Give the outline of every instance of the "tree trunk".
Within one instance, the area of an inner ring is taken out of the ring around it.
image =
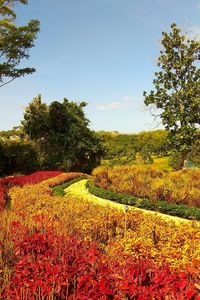
[[[180,170],[184,168],[186,160],[188,153],[189,152],[182,152],[181,155],[181,161],[179,167],[178,166],[177,170]]]

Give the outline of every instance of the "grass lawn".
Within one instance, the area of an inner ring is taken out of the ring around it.
[[[154,166],[159,169],[163,169],[172,170],[172,168],[168,165],[169,157],[167,156],[159,158],[153,158],[154,162],[152,165],[153,166]]]

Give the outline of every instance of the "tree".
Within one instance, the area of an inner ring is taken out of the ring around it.
[[[103,159],[104,159],[103,163],[111,165],[132,163],[136,158],[136,153],[143,153],[144,157],[148,151],[148,156],[156,155],[157,156],[163,156],[168,154],[169,146],[167,140],[167,132],[164,130],[155,130],[157,131],[142,132],[135,134],[122,134],[115,132],[108,132],[102,131],[98,132],[98,133],[102,140],[103,145],[105,149],[105,153]],[[150,162],[152,159],[146,157],[144,160]]]
[[[30,173],[34,171],[38,168],[37,155],[36,151],[31,143],[27,143],[21,140],[15,141],[7,139],[6,141],[1,141],[0,139],[0,176],[10,175],[14,173],[20,173],[24,174],[26,173]]]
[[[0,0],[0,83],[1,81],[0,87],[1,87],[19,77],[35,72],[35,69],[30,67],[20,68],[18,66],[23,58],[29,59],[29,49],[34,46],[34,41],[36,37],[39,30],[39,20],[31,20],[27,25],[23,26],[17,26],[15,22],[17,17],[16,14],[12,8],[16,3],[27,4],[27,0]]]
[[[191,149],[192,145],[198,137],[198,126],[200,123],[200,71],[199,67],[200,57],[200,44],[198,41],[192,40],[181,34],[181,31],[176,24],[171,24],[171,33],[162,32],[162,39],[161,43],[163,48],[160,52],[157,65],[160,67],[160,71],[155,73],[155,78],[153,82],[155,87],[155,91],[151,90],[148,96],[146,92],[143,93],[145,98],[144,102],[146,106],[151,105],[159,109],[159,114],[165,127],[165,129],[169,131],[168,137],[172,147],[181,153],[181,161],[179,168],[183,167],[186,158]]]
[[[86,105],[86,102],[77,103],[68,101],[65,97],[62,103],[55,101],[48,105],[42,102],[40,94],[27,107],[24,114],[24,120],[22,121],[23,133],[32,141],[33,141],[40,157],[41,167],[48,169],[56,168],[57,169],[62,169],[66,171],[73,170],[80,171],[90,171],[99,164],[103,151],[100,140],[94,131],[89,129],[89,121],[85,116],[83,109]]]
[[[4,175],[10,175],[14,173],[20,173],[24,174],[33,172],[33,171],[37,170],[38,166],[37,158],[37,154],[34,148],[31,144],[32,143],[27,143],[23,141],[8,141],[3,143],[4,153],[4,158],[3,158],[6,163],[5,164]]]
[[[6,163],[7,163],[4,151],[4,149],[2,141],[0,139],[0,176],[1,176],[5,173]]]
[[[190,159],[194,165],[200,167],[200,139],[198,139],[194,144],[190,153],[189,156]]]

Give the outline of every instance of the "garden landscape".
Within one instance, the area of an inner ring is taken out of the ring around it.
[[[128,132],[103,127],[106,122],[106,109],[118,109],[119,104],[99,106],[103,112],[102,129],[94,130],[86,112],[90,105],[85,101],[72,101],[65,97],[55,100],[54,96],[50,99],[39,94],[33,97],[23,108],[23,115],[18,123],[12,129],[0,130],[0,299],[5,300],[129,300],[200,300],[200,64],[200,43],[198,38],[189,36],[173,21],[167,31],[162,31],[156,72],[149,92],[143,91],[143,102],[153,115],[157,114],[162,127]],[[20,15],[24,23],[24,16],[19,7],[32,11],[37,15],[33,1],[21,0],[0,0],[0,91],[7,88],[14,94],[18,90],[11,86],[16,82],[35,76],[35,68],[25,66],[21,63],[30,58],[29,51],[39,39],[40,29],[45,31],[45,21],[32,20],[22,26],[16,21]],[[118,124],[125,122],[122,111],[127,107],[122,106]],[[69,0],[68,9],[73,9],[73,5]],[[0,109],[6,109],[6,102]],[[21,93],[27,92],[25,87]]]

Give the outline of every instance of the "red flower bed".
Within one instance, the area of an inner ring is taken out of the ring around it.
[[[63,173],[62,171],[37,171],[39,172],[35,172],[29,175],[20,176],[16,176],[5,178],[0,180],[0,186],[8,187],[9,188],[13,186],[22,186],[26,184],[34,184],[47,179],[54,177]]]
[[[0,179],[0,211],[4,209],[6,204],[6,200],[5,197],[6,193],[9,189],[10,188],[14,186],[22,186],[26,184],[35,184],[44,180],[46,180],[52,177],[54,177],[63,173],[62,171],[37,171],[39,172],[35,172],[29,175],[19,176],[8,177],[6,178]]]
[[[0,186],[0,211],[2,211],[5,207],[6,202],[5,197],[5,195],[6,189]]]
[[[82,300],[113,299],[117,300],[126,299],[132,299],[145,300],[155,299],[159,300],[163,299],[180,299],[195,300],[200,299],[198,291],[191,279],[185,272],[175,273],[167,267],[157,268],[147,261],[134,262],[130,257],[122,264],[115,261],[110,261],[108,257],[100,252],[95,244],[90,242],[81,241],[74,237],[69,237],[59,236],[52,231],[46,233],[35,232],[31,234],[26,233],[21,241],[14,239],[13,258],[12,256],[13,267],[13,271],[11,275],[10,282],[4,289],[1,295],[2,299],[22,299],[22,296],[26,295],[26,299],[37,299],[39,295],[41,299],[73,299]]]

